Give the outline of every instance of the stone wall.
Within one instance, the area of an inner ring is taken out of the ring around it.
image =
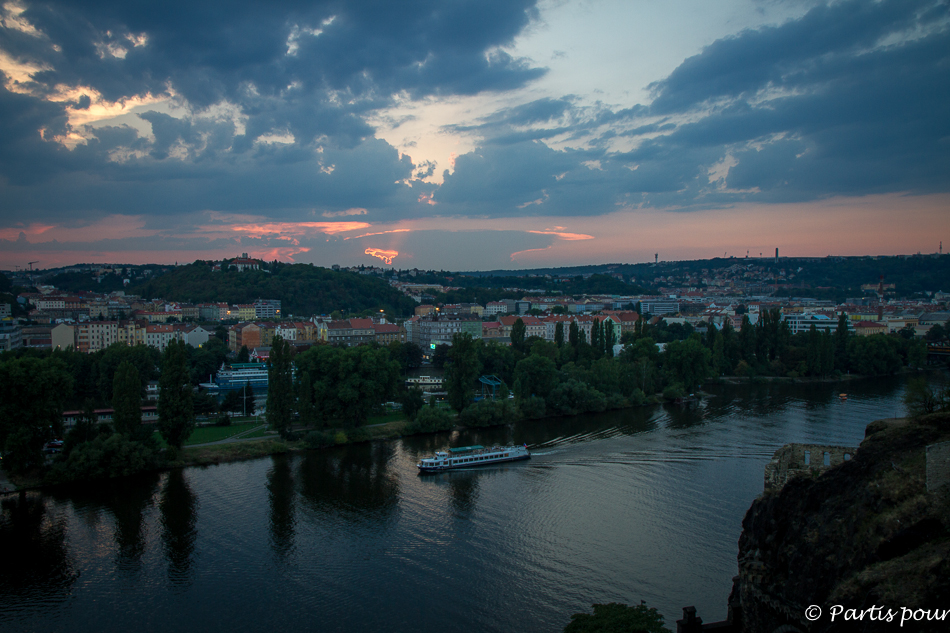
[[[806,444],[795,443],[786,445],[776,451],[770,463],[766,466],[764,475],[765,483],[765,490],[777,490],[782,488],[788,480],[796,476],[806,474],[816,474],[850,460],[855,454],[858,448],[852,447]]]

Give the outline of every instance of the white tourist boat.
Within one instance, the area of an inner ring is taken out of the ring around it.
[[[417,465],[421,473],[434,472],[502,462],[521,460],[531,458],[526,444],[522,446],[510,446],[485,448],[479,445],[451,449],[437,452],[434,457],[422,459]]]

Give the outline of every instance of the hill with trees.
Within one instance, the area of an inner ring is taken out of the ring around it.
[[[148,297],[160,297],[170,300],[194,303],[205,302],[226,302],[230,304],[247,304],[259,298],[281,300],[284,315],[326,314],[338,310],[349,313],[384,310],[391,315],[404,316],[412,313],[415,302],[392,287],[382,278],[345,271],[335,271],[313,265],[269,263],[266,270],[238,271],[232,267],[225,271],[214,271],[211,262],[196,261],[192,264],[174,268],[164,274],[129,287],[128,292]]]

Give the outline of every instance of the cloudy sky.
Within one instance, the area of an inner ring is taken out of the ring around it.
[[[0,0],[0,267],[13,268],[37,260],[39,269],[78,262],[168,263],[227,257],[245,252],[270,260],[466,270],[643,261],[768,254],[807,255],[935,252],[941,239],[950,247],[950,5],[939,0],[783,0],[271,0],[265,3],[216,0]]]

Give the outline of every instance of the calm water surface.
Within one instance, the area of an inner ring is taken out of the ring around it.
[[[744,512],[763,487],[763,469],[775,450],[788,441],[858,445],[870,420],[902,414],[903,380],[896,378],[831,385],[716,386],[710,399],[693,408],[658,407],[521,424],[506,428],[413,438],[171,472],[119,482],[4,499],[0,524],[0,631],[290,631],[560,631],[575,611],[589,610],[591,603],[617,601],[658,607],[672,628],[683,606],[695,605],[706,622],[724,618]],[[416,475],[417,459],[448,446],[527,442],[533,453],[531,461],[424,476]]]

